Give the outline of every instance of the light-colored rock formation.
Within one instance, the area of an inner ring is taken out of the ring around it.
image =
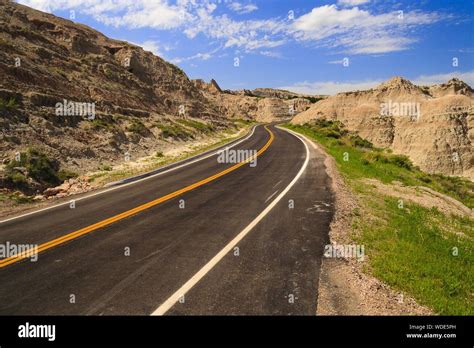
[[[428,87],[419,87],[400,77],[395,77],[371,90],[341,93],[318,102],[306,111],[295,116],[292,122],[298,124],[304,123],[317,118],[321,118],[341,121],[349,130],[357,132],[377,146],[390,148],[396,153],[408,155],[414,163],[424,170],[433,173],[437,172],[447,175],[459,175],[474,179],[474,94],[472,89],[465,83],[456,79],[451,80],[447,83]]]
[[[247,90],[233,91],[222,91],[217,82],[213,79],[208,83],[200,79],[192,80],[195,86],[200,89],[204,96],[213,103],[222,114],[230,118],[242,118],[253,119],[260,122],[270,122],[288,119],[299,113],[308,109],[312,102],[305,97],[291,92],[266,88],[262,88],[251,91]]]

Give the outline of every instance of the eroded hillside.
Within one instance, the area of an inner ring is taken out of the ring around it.
[[[301,124],[313,119],[340,120],[349,130],[357,132],[377,146],[390,148],[396,153],[408,155],[420,168],[431,173],[440,173],[448,175],[460,175],[474,179],[474,100],[472,88],[456,78],[444,84],[429,87],[413,85],[410,81],[396,77],[370,90],[341,93],[318,102],[306,111],[298,114],[291,123]]]

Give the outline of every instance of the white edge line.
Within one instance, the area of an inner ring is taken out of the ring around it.
[[[278,128],[285,131],[289,132],[298,137],[303,138],[308,142],[310,143],[313,148],[318,150],[318,148],[316,144],[315,144],[313,140],[304,135],[289,129],[278,126],[276,127]]]
[[[141,179],[136,180],[131,182],[116,186],[88,195],[74,199],[73,196],[69,196],[72,198],[68,201],[47,207],[40,209],[27,213],[2,220],[0,220],[0,224],[34,214],[55,208],[61,206],[70,204],[70,201],[73,200],[76,202],[79,201],[96,196],[131,185],[159,176],[164,174],[184,167],[189,165],[200,161],[213,156],[220,152],[223,148],[228,149],[234,147],[239,144],[249,139],[253,135],[257,125],[252,128],[251,133],[239,140],[233,144],[229,145],[224,145],[216,149],[210,153],[204,156],[202,154],[198,154],[187,159],[183,160],[184,161],[191,159],[194,157],[203,156],[196,159],[166,170]]]
[[[286,188],[245,228],[217,254],[182,286],[155,310],[151,315],[154,316],[164,315],[171,307],[195,285],[230,251],[267,215],[295,184],[304,172],[309,162],[309,158],[310,156],[308,147],[305,140],[294,133],[292,134],[299,139],[304,144],[306,151],[306,157],[305,161],[297,174]],[[286,131],[288,129],[282,129]]]

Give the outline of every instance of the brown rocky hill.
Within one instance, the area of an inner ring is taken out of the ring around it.
[[[426,171],[441,173],[447,175],[459,175],[474,179],[474,97],[473,90],[465,83],[457,79],[452,79],[448,83],[427,87],[414,85],[409,81],[399,77],[395,77],[370,90],[341,93],[318,102],[306,111],[295,116],[292,122],[299,124],[318,118],[341,121],[349,130],[356,131],[363,137],[374,143],[376,146],[390,148],[396,153],[408,155],[417,166]]]
[[[213,79],[208,83],[200,79],[192,81],[196,87],[200,89],[204,96],[215,105],[219,112],[229,118],[237,118],[252,119],[261,122],[267,122],[278,121],[288,119],[299,113],[308,109],[312,103],[309,97],[290,92],[268,88],[259,88],[251,91],[247,90],[232,91],[228,90],[222,90],[216,81]],[[320,99],[315,97],[314,101]]]
[[[8,161],[15,153],[32,147],[59,161],[62,165],[79,173],[95,167],[105,160],[121,160],[126,152],[135,158],[152,153],[162,145],[201,136],[193,130],[180,125],[175,122],[178,117],[197,118],[217,128],[226,127],[227,121],[178,67],[130,43],[111,39],[88,27],[8,1],[0,0],[0,161]],[[57,107],[65,102],[69,105],[85,105],[95,113],[94,117],[75,112],[66,116],[57,114]]]
[[[323,95],[311,95],[301,94],[285,90],[269,88],[257,88],[253,90],[245,90],[248,95],[267,98],[290,99],[303,98],[311,100],[312,99],[323,99],[327,97]]]

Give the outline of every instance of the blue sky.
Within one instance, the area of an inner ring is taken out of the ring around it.
[[[130,41],[180,66],[191,78],[216,79],[223,88],[235,89],[263,87],[285,88],[300,92],[316,94],[332,94],[341,91],[370,88],[395,75],[400,75],[420,84],[445,82],[454,75],[474,85],[474,2],[470,0],[443,0],[395,1],[387,0],[334,0],[330,1],[288,0],[33,0],[18,0],[24,4],[68,19],[74,14],[74,21],[86,24],[113,38]]]

